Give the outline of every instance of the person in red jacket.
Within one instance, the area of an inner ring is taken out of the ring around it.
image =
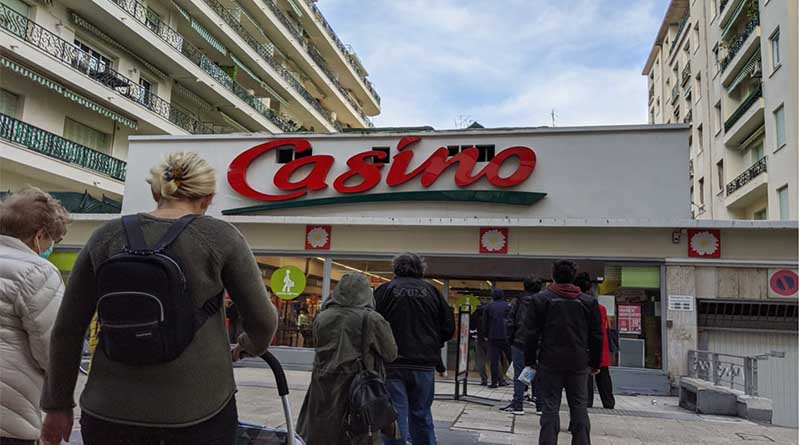
[[[595,380],[600,395],[603,407],[607,409],[614,409],[615,401],[613,394],[613,386],[609,370],[610,362],[610,351],[608,333],[609,323],[606,308],[601,304],[598,305],[601,317],[603,337],[601,358],[600,363],[600,372],[595,375],[589,375],[588,380],[588,407],[593,407],[594,391],[594,386]],[[584,272],[577,275],[574,283],[585,293],[589,293],[591,288],[591,280],[588,274]]]

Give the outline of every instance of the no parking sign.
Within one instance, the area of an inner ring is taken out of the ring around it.
[[[770,298],[793,299],[798,297],[798,276],[797,269],[770,269],[769,272],[768,289]]]

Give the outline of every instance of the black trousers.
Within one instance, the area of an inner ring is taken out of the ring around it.
[[[199,424],[180,428],[144,427],[127,425],[111,422],[94,417],[85,412],[81,412],[81,432],[84,445],[235,445],[238,417],[235,398],[231,398],[230,402],[215,416]]]
[[[34,440],[27,440],[5,437],[0,437],[0,445],[36,445],[37,442]]]
[[[539,445],[556,445],[558,441],[558,434],[560,430],[560,421],[559,412],[563,388],[566,392],[566,396],[570,411],[570,431],[572,435],[572,445],[587,445],[591,444],[590,435],[590,423],[587,408],[587,383],[588,370],[576,371],[560,371],[541,367],[537,372],[537,396],[542,404],[542,414],[540,421]]]
[[[590,374],[588,377],[588,407],[593,407],[594,382],[596,381],[597,388],[600,395],[603,407],[607,409],[613,409],[615,405],[615,399],[613,393],[613,385],[608,367],[602,367],[597,375],[593,376]]]
[[[507,342],[503,340],[489,340],[488,349],[490,362],[491,380],[492,385],[498,385],[506,382],[505,375],[506,369],[500,369],[503,355],[510,356],[510,348]]]

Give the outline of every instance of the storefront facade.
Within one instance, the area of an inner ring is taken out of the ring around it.
[[[284,362],[307,367],[314,358],[308,325],[344,273],[364,272],[375,286],[391,279],[391,258],[399,252],[414,251],[425,256],[429,266],[427,275],[454,307],[487,295],[492,286],[503,288],[511,299],[522,292],[522,279],[531,274],[548,280],[553,259],[572,258],[595,280],[595,290],[621,334],[621,351],[613,357],[615,385],[618,391],[659,394],[670,392],[670,378],[686,374],[686,351],[698,348],[698,298],[727,298],[720,280],[731,268],[761,270],[765,284],[768,270],[779,268],[797,269],[797,223],[690,220],[686,126],[615,127],[316,135],[287,139],[250,135],[218,137],[147,137],[132,139],[123,213],[152,210],[153,204],[145,179],[150,168],[167,151],[196,150],[219,171],[217,198],[209,213],[235,224],[248,240],[263,272],[264,281],[281,313],[281,327],[275,344]],[[293,265],[304,275],[305,286],[296,297],[282,299],[270,283],[275,273]],[[92,231],[108,217],[84,216],[74,222],[60,255],[81,246]],[[691,297],[691,310],[673,305],[672,296]],[[760,297],[737,285],[737,291],[746,299]],[[444,351],[450,363],[455,362],[455,345]],[[796,305],[796,296],[781,303]]]

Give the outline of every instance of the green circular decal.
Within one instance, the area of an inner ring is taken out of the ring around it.
[[[460,307],[465,304],[470,304],[470,313],[474,312],[480,303],[479,298],[473,295],[469,294],[465,294],[458,298],[457,303],[457,307]]]
[[[279,298],[283,300],[291,300],[299,296],[305,288],[306,284],[306,278],[302,271],[297,266],[285,266],[274,271],[270,279],[270,285],[273,292]]]

